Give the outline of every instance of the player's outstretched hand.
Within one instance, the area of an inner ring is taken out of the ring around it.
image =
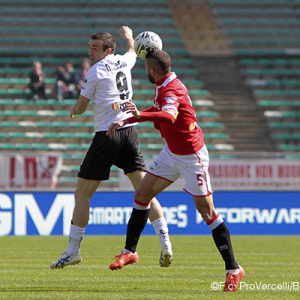
[[[117,129],[122,127],[127,124],[128,124],[127,120],[123,120],[119,121],[116,121],[111,124],[106,133],[106,135],[110,136],[111,137],[112,137],[114,133]]]
[[[124,108],[123,107],[122,111],[128,113],[132,113],[135,118],[140,118],[140,113],[135,104],[131,101],[127,102],[126,101]]]

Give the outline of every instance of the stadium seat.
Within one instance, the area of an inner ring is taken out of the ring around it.
[[[296,133],[292,134],[284,133],[278,133],[273,136],[277,139],[284,140],[294,141],[292,140],[300,140],[300,134]]]
[[[293,145],[285,144],[281,144],[280,146],[280,150],[285,151],[300,151],[300,145]]]
[[[218,117],[218,113],[215,111],[196,111],[196,117],[199,118],[216,118]]]
[[[170,1],[160,0],[147,1],[143,0],[127,0],[92,0],[88,3],[84,0],[15,0],[11,3],[0,0],[1,10],[4,15],[0,18],[1,32],[0,63],[4,66],[0,69],[1,125],[3,129],[1,148],[6,149],[43,152],[56,151],[64,154],[63,172],[59,181],[59,187],[75,185],[78,168],[84,152],[88,149],[94,130],[92,110],[71,120],[69,114],[69,108],[77,99],[67,99],[61,102],[54,99],[47,100],[29,101],[30,91],[26,89],[29,81],[28,77],[32,62],[36,59],[42,62],[46,77],[47,89],[56,83],[56,68],[69,58],[78,68],[83,57],[87,57],[89,35],[97,29],[115,33],[117,38],[117,53],[123,53],[127,44],[117,35],[120,25],[127,24],[134,29],[134,34],[147,30],[151,30],[161,35],[164,42],[164,49],[173,57],[172,68],[188,88],[199,123],[205,132],[205,137],[212,154],[225,155],[235,149],[229,142],[229,136],[217,110],[218,106],[206,84],[207,80],[198,64],[198,57],[191,56],[184,38],[188,35],[183,31],[179,31],[179,24],[173,17]],[[257,90],[280,90],[282,84],[294,89],[298,82],[291,76],[298,76],[296,70],[300,64],[293,55],[287,60],[285,49],[275,47],[279,39],[283,47],[298,46],[299,38],[292,40],[292,34],[299,34],[299,20],[292,17],[290,6],[285,7],[279,0],[244,0],[245,4],[235,0],[222,1],[216,0],[205,2],[219,11],[217,23],[226,37],[238,40],[247,40],[240,42],[247,48],[235,48],[231,55],[240,55],[245,60],[239,64],[248,69],[258,70],[248,77],[267,76],[265,85]],[[142,109],[153,105],[154,87],[149,84],[142,59],[138,59],[133,71],[134,85],[134,102]],[[141,147],[145,156],[153,158],[161,150],[165,143],[151,122],[142,122],[137,127],[141,141]],[[268,107],[267,101],[274,101],[273,96],[260,97],[261,108],[269,111],[282,110],[279,102]],[[276,68],[289,71],[275,76],[286,76],[282,78],[272,78],[273,74],[264,74],[263,69],[275,69]],[[292,123],[287,121],[288,117],[268,117],[268,123]],[[296,102],[298,95],[278,96],[274,100]],[[188,16],[186,26],[196,26],[195,20]],[[282,15],[277,15],[276,11],[270,7],[274,4],[282,9]],[[200,18],[209,27],[213,22],[208,18]],[[295,106],[287,106],[282,111],[292,111]],[[118,182],[118,177],[113,175],[112,181]],[[204,28],[198,28],[196,32],[201,34]],[[187,1],[178,1],[182,7]],[[296,117],[292,117],[293,123],[297,123]],[[273,49],[263,48],[275,45]],[[197,40],[198,34],[192,34]],[[266,11],[267,17],[261,11]],[[293,8],[293,15],[297,11]],[[296,60],[293,64],[290,59]],[[296,132],[287,132],[292,135]]]
[[[260,100],[259,103],[262,107],[268,108],[271,107],[280,109],[283,107],[288,107],[293,108],[294,106],[295,110],[297,107],[300,107],[300,101],[294,100],[296,101],[280,100]]]
[[[287,122],[289,123],[281,122],[270,122],[269,125],[271,128],[280,129],[300,129],[300,122]]]

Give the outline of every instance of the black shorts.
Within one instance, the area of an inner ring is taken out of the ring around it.
[[[132,126],[127,128],[123,128],[116,131],[112,137],[107,136],[105,131],[95,133],[93,140],[82,162],[78,173],[78,177],[91,180],[108,180],[111,166],[114,165],[123,170],[125,174],[135,172],[133,171],[139,170],[146,171],[146,167],[138,143],[138,133],[135,127]]]

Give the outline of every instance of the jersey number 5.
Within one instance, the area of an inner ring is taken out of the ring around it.
[[[203,179],[201,178],[201,174],[197,174],[197,181],[200,183],[197,185],[202,186],[203,184]]]

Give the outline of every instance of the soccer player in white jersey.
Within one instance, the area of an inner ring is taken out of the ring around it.
[[[123,252],[129,252],[136,253],[137,244],[141,233],[145,225],[149,211],[151,199],[161,192],[175,181],[182,175],[186,183],[184,190],[192,196],[196,207],[203,219],[212,231],[213,239],[225,263],[226,275],[226,280],[223,291],[236,291],[239,283],[245,272],[236,262],[233,251],[229,231],[221,216],[217,213],[214,207],[211,184],[208,170],[209,162],[209,156],[204,141],[204,133],[197,123],[195,112],[188,94],[188,90],[171,70],[171,58],[166,52],[157,50],[146,55],[146,69],[150,82],[156,85],[154,100],[153,106],[139,112],[133,102],[128,102],[123,110],[135,114],[127,119],[113,122],[106,133],[113,138],[116,130],[131,123],[147,121],[152,121],[166,141],[166,145],[148,171],[141,184],[135,193],[133,212],[128,224],[126,243]],[[111,271],[119,269],[132,262],[124,262],[117,259],[110,267]]]
[[[126,26],[122,26],[119,33],[126,40],[128,51],[123,55],[114,55],[116,46],[115,39],[111,34],[103,32],[92,34],[89,43],[89,55],[92,66],[87,75],[78,100],[71,108],[70,112],[71,118],[85,111],[91,99],[94,107],[95,136],[87,153],[80,167],[77,179],[77,186],[75,194],[75,205],[71,223],[68,248],[57,261],[50,264],[51,268],[61,268],[81,262],[80,246],[89,218],[90,199],[100,184],[102,180],[108,180],[111,166],[115,165],[123,170],[130,180],[136,191],[147,171],[138,144],[138,133],[133,123],[117,131],[113,139],[106,135],[107,130],[112,122],[125,119],[129,115],[121,109],[127,101],[132,98],[131,71],[136,61],[136,55],[134,51],[134,43],[132,30]],[[160,266],[169,267],[172,260],[172,249],[167,226],[162,209],[158,201],[153,197],[149,217],[160,240],[161,247]],[[128,254],[122,257],[133,262],[138,262],[138,256]]]

